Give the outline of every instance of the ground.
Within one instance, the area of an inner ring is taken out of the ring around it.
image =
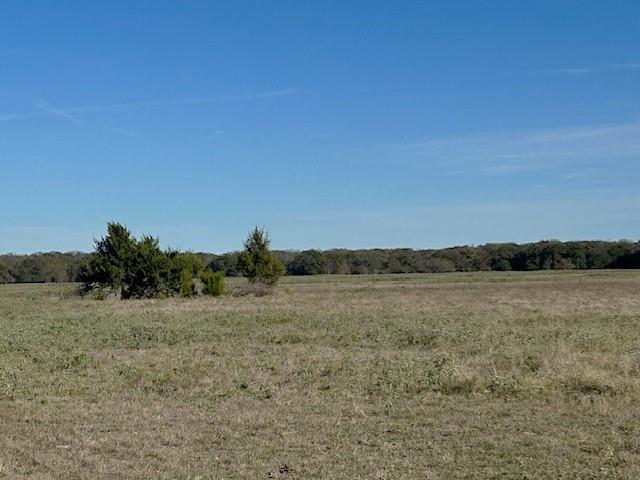
[[[284,278],[274,295],[128,301],[99,301],[74,296],[75,285],[0,285],[0,478],[67,479],[132,479],[329,478],[333,479],[582,478],[640,478],[640,271],[596,271],[586,272],[494,273]]]

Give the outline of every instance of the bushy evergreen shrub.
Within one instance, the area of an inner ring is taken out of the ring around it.
[[[122,298],[150,298],[169,295],[175,292],[170,283],[173,264],[172,258],[165,252],[160,249],[158,238],[144,236],[136,245],[135,251],[131,262],[127,266],[124,277],[124,283],[122,289]]]
[[[247,239],[244,244],[244,249],[240,254],[238,261],[240,270],[250,283],[262,283],[268,286],[274,286],[285,271],[282,262],[269,250],[270,241],[265,230],[255,227]]]
[[[100,287],[94,287],[90,292],[90,298],[93,300],[97,300],[101,301],[106,299],[106,295],[104,289]]]
[[[208,295],[215,296],[219,296],[223,294],[225,289],[224,274],[221,272],[214,272],[210,270],[206,270],[201,273],[200,278],[203,284],[203,293]]]
[[[181,274],[181,279],[180,296],[185,297],[191,297],[195,295],[195,286],[193,280],[192,273],[188,270],[183,270]]]
[[[151,298],[177,294],[184,296],[192,296],[195,292],[193,278],[198,276],[203,267],[202,262],[198,256],[190,252],[182,253],[170,250],[166,251],[160,248],[158,239],[150,236],[144,236],[137,241],[126,227],[116,223],[108,223],[107,228],[107,235],[95,241],[95,252],[90,259],[81,269],[80,279],[86,292],[90,292],[98,288],[119,294],[121,298]]]
[[[198,278],[204,269],[204,264],[199,256],[191,252],[177,253],[179,252],[174,252],[174,271],[179,273],[180,283],[179,288],[181,297],[190,297],[196,295],[196,287],[194,279]]]

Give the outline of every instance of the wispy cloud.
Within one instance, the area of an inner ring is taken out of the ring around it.
[[[457,201],[442,201],[437,204],[401,207],[390,209],[329,211],[313,215],[301,215],[292,222],[291,214],[281,220],[287,229],[292,229],[290,236],[295,237],[302,229],[311,238],[322,239],[324,244],[346,247],[403,247],[428,248],[510,241],[522,242],[554,238],[565,240],[580,239],[597,239],[636,238],[640,236],[640,229],[635,221],[640,213],[640,193],[637,189],[630,192],[615,191],[610,193],[598,192],[586,192],[582,193],[562,191],[557,194],[540,194],[507,202],[494,199],[478,200],[473,202]],[[375,238],[376,245],[363,244],[363,239]]]
[[[222,129],[219,129],[205,136],[206,139],[211,139],[220,135],[224,132],[223,131]]]
[[[137,133],[124,129],[116,127],[104,126],[103,125],[102,129],[109,132],[114,133],[125,136],[132,137],[137,137],[138,135]]]
[[[532,142],[559,142],[575,140],[594,140],[601,138],[630,134],[634,137],[640,130],[640,123],[632,122],[630,123],[574,127],[542,131],[538,133],[531,133],[525,136]]]
[[[70,113],[68,109],[65,110],[52,107],[50,104],[43,100],[36,101],[36,107],[40,109],[43,114],[57,116],[63,119],[79,125],[86,125],[85,121]],[[124,136],[133,137],[138,137],[136,133],[126,129],[117,127],[100,125],[99,128],[107,132],[113,133]]]
[[[446,168],[456,173],[512,174],[535,170],[555,170],[566,168],[572,171],[587,167],[591,168],[602,167],[616,163],[630,165],[640,159],[640,122],[584,126],[539,130],[494,132],[456,137],[438,138],[383,146],[376,149],[395,161],[418,162],[438,168]]]
[[[562,73],[569,75],[585,75],[589,74],[594,73],[595,70],[592,68],[566,68],[558,70]]]
[[[589,178],[594,178],[598,176],[600,172],[598,170],[591,168],[585,169],[576,171],[572,171],[561,175],[563,179],[564,178],[568,180],[573,180]]]
[[[40,112],[18,113],[10,113],[0,114],[0,121],[5,121],[18,120],[32,118],[51,116],[51,113],[44,111],[38,111]]]
[[[640,70],[640,62],[629,62],[625,63],[613,64],[607,66],[607,68],[612,69],[633,70]]]
[[[278,97],[285,97],[297,94],[301,91],[295,88],[263,92],[221,96],[199,97],[189,97],[169,99],[158,99],[106,104],[86,105],[67,107],[62,109],[58,108],[53,108],[45,102],[37,102],[36,106],[40,111],[35,112],[9,113],[0,114],[0,121],[6,121],[49,116],[56,115],[78,123],[83,123],[74,114],[86,112],[115,111],[135,110],[147,108],[160,107],[181,106],[254,100]]]
[[[82,120],[73,115],[67,110],[58,109],[51,106],[43,100],[38,100],[36,103],[36,107],[40,109],[44,113],[60,117],[67,120],[77,124],[85,124]]]
[[[606,72],[609,71],[640,71],[640,62],[627,62],[625,63],[619,63],[591,66],[583,66],[562,68],[550,71],[553,72],[568,75],[587,75]]]
[[[67,111],[76,112],[107,111],[128,110],[155,107],[194,105],[202,104],[252,100],[275,97],[284,97],[296,94],[301,90],[298,89],[287,89],[260,93],[254,93],[222,96],[200,97],[191,97],[171,99],[161,99],[109,104],[80,106],[68,108]]]

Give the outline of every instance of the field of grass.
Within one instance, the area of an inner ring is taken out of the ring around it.
[[[225,295],[219,298],[118,301],[97,301],[73,296],[74,285],[0,285],[0,478],[66,479],[95,478],[175,479],[286,478],[376,479],[539,478],[640,478],[640,271],[489,273],[285,278],[274,295],[263,297]],[[242,281],[231,280],[231,291]]]

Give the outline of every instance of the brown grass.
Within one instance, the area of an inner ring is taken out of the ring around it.
[[[175,478],[188,479],[257,478],[433,478],[640,478],[640,272],[589,272],[495,273],[286,278],[273,295],[130,301],[94,301],[72,296],[74,286],[38,285],[0,286],[0,478]],[[239,281],[231,281],[231,288],[241,288]]]

